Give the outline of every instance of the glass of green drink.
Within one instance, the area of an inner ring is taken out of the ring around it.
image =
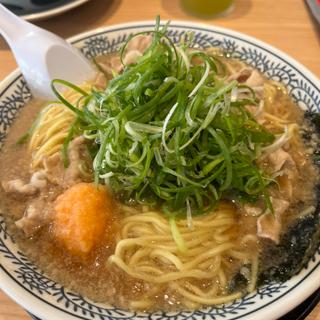
[[[217,16],[223,15],[231,11],[234,5],[234,0],[180,0],[182,6],[184,10],[193,15],[198,16],[204,18],[211,18]]]

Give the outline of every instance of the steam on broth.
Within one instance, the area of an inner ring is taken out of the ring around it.
[[[166,27],[161,29],[157,23],[154,33],[132,37],[121,52],[97,57],[95,63],[98,69],[97,76],[93,81],[78,87],[61,80],[53,81],[53,89],[60,101],[53,102],[33,101],[22,110],[18,121],[12,126],[0,156],[0,179],[2,183],[1,206],[11,232],[21,248],[39,267],[55,280],[90,299],[136,310],[166,310],[191,309],[232,301],[255,289],[261,283],[273,280],[285,280],[297,272],[316,244],[318,170],[311,157],[318,146],[318,137],[312,124],[292,101],[284,85],[267,79],[256,70],[237,60],[227,57],[219,49],[213,48],[203,51],[188,47],[188,42],[175,46],[165,37]],[[293,248],[299,255],[286,271],[286,264],[291,260],[281,250],[289,245],[290,234],[307,223],[313,224],[304,235],[307,245]],[[16,143],[24,132],[29,132],[23,144]],[[69,87],[62,95],[58,86]],[[270,263],[269,254],[276,257]]]

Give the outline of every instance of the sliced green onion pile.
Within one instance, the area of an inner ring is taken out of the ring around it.
[[[271,180],[265,176],[256,164],[261,148],[274,142],[274,136],[258,123],[245,107],[249,105],[253,106],[259,103],[253,90],[234,81],[228,83],[222,79],[223,62],[203,51],[189,48],[190,43],[186,42],[176,45],[166,36],[168,24],[161,28],[157,18],[155,30],[146,34],[152,34],[153,38],[151,45],[135,64],[125,66],[124,71],[109,82],[106,91],[94,91],[88,95],[75,86],[61,80],[53,80],[52,85],[53,91],[64,104],[76,113],[78,126],[85,137],[93,142],[93,164],[96,183],[101,182],[107,183],[119,198],[130,203],[141,203],[162,208],[165,213],[185,216],[188,212],[194,214],[202,214],[218,203],[221,198],[243,199],[247,201],[263,200],[266,207],[272,210],[267,188]],[[80,109],[66,101],[56,89],[56,84],[68,86],[83,94],[82,102],[85,106]],[[235,94],[238,90],[247,92],[240,100]],[[122,56],[126,49],[126,45],[137,35],[133,35],[127,42],[121,51]],[[70,130],[75,131],[75,124]]]

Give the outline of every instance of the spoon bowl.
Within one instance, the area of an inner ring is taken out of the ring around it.
[[[0,32],[7,41],[24,76],[33,95],[38,98],[49,99],[54,98],[50,85],[51,81],[56,78],[60,78],[78,84],[80,84],[94,76],[94,70],[87,59],[76,49],[63,39],[52,33],[36,26],[16,16],[0,4]]]

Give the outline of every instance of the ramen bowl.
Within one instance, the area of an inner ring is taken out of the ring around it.
[[[105,304],[95,303],[59,284],[54,281],[35,266],[19,249],[7,228],[3,217],[0,216],[0,287],[5,292],[15,301],[28,311],[41,319],[46,320],[58,319],[62,320],[81,319],[99,320],[120,319],[166,319],[170,320],[189,319],[213,319],[217,320],[246,319],[276,319],[288,312],[303,301],[319,287],[320,271],[320,249],[319,245],[313,257],[303,266],[301,271],[286,282],[273,282],[259,287],[256,291],[230,303],[208,307],[193,311],[141,313],[122,309]],[[245,62],[265,74],[268,78],[281,82],[287,86],[290,95],[300,108],[314,112],[320,112],[320,82],[313,74],[300,64],[282,52],[260,41],[237,32],[221,28],[186,22],[172,22],[168,31],[168,36],[175,42],[179,42],[190,31],[194,32],[193,44],[199,48],[219,47],[232,56]],[[92,31],[74,37],[69,40],[90,60],[98,55],[116,51],[128,38],[131,34],[142,31],[153,30],[154,22],[140,22],[118,25]],[[0,85],[0,144],[3,142],[12,123],[19,116],[19,111],[32,98],[27,85],[20,71],[16,70],[5,79]]]

